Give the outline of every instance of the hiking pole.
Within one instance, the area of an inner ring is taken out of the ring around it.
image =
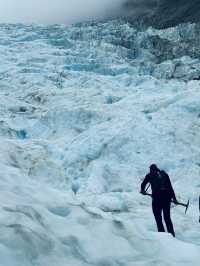
[[[185,209],[185,215],[188,209],[189,205],[189,203],[190,203],[188,199],[188,202],[186,204],[176,201],[178,202],[176,202],[172,200],[171,202],[177,205],[183,206],[187,209]],[[141,194],[146,195],[152,197],[152,194],[146,192]],[[199,200],[200,202],[200,197]]]

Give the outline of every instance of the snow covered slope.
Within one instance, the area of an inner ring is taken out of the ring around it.
[[[190,24],[164,30],[134,28],[120,20],[104,23],[79,24],[68,27],[60,25],[45,27],[37,25],[0,25],[0,115],[0,265],[5,266],[73,266],[86,265],[109,266],[173,266],[177,265],[198,266],[200,259],[200,238],[197,202],[199,191],[200,159],[200,109],[199,100],[200,74],[199,25]],[[170,235],[157,233],[151,211],[151,200],[139,195],[140,183],[152,161],[168,172],[172,180],[178,198],[183,201],[191,199],[191,206],[186,216],[182,207],[173,207],[172,212],[177,238],[173,239]]]

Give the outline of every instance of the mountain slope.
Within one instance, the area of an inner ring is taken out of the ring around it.
[[[124,5],[124,14],[130,21],[134,21],[134,20],[142,17],[148,24],[157,28],[165,28],[175,26],[181,23],[194,22],[200,22],[200,2],[197,0],[188,1],[186,0],[179,0],[175,1],[171,0],[149,0],[151,1],[146,0],[142,1],[128,0]]]

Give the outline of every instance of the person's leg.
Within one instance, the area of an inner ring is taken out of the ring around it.
[[[165,232],[164,227],[162,221],[162,208],[159,202],[159,200],[157,200],[153,199],[152,204],[152,208],[154,216],[156,221],[158,232]]]
[[[171,218],[170,214],[171,202],[170,200],[166,200],[166,201],[163,208],[163,212],[165,223],[166,223],[167,231],[173,235],[174,238],[175,236],[175,234]]]

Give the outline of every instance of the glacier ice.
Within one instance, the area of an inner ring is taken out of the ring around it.
[[[0,24],[0,51],[1,55],[0,72],[0,190],[0,262],[4,266],[42,266],[67,265],[71,266],[94,265],[102,266],[177,265],[198,266],[200,258],[199,251],[200,237],[198,219],[197,201],[199,194],[199,176],[200,172],[199,149],[200,110],[199,103],[200,71],[199,28],[199,24],[186,24],[164,30],[146,29],[139,25],[132,26],[121,20],[104,23],[80,23],[68,27],[63,25],[45,26],[40,25]],[[178,197],[183,201],[191,198],[191,206],[186,217],[181,207],[173,208],[172,213],[178,239],[173,239],[169,234],[157,234],[151,211],[150,200],[142,197],[139,193],[140,182],[148,169],[148,164],[155,162],[169,172]]]

